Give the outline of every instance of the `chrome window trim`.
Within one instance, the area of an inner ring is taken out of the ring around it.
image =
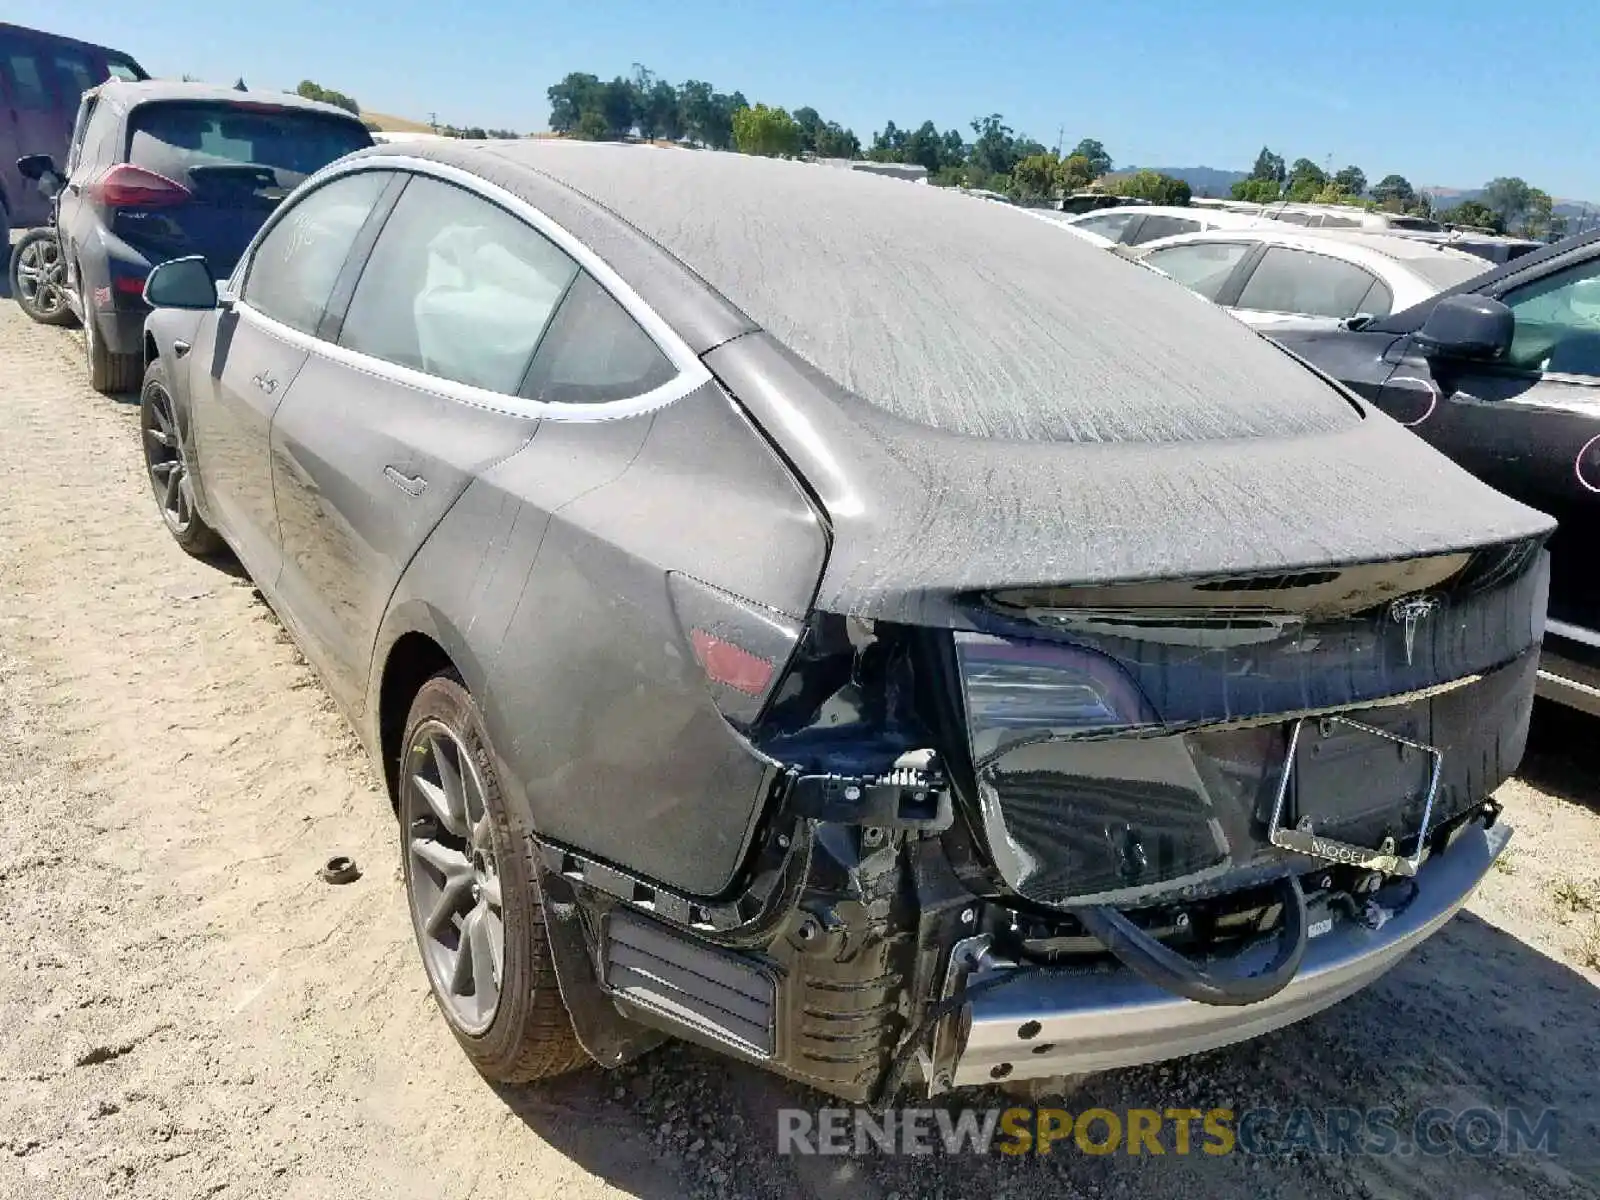
[[[295,330],[247,304],[240,292],[259,244],[293,206],[285,205],[255,235],[227,282],[221,296],[276,337],[371,376],[490,411],[536,419],[550,419],[578,423],[612,420],[653,412],[697,390],[714,379],[710,371],[682,338],[599,256],[535,206],[463,169],[410,156],[385,154],[366,156],[330,166],[307,182],[307,192],[353,173],[372,170],[402,171],[454,184],[511,213],[558,246],[628,313],[675,368],[675,376],[662,385],[634,396],[593,404],[543,402],[479,388],[395,364]]]

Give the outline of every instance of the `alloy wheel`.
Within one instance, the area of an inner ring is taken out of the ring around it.
[[[146,462],[151,484],[164,519],[175,534],[183,535],[194,519],[193,493],[171,397],[161,384],[153,382],[147,386],[143,437]]]
[[[65,283],[65,264],[59,241],[52,237],[35,239],[22,247],[19,254],[16,273],[21,302],[37,319],[46,320],[56,317],[67,307]]]
[[[483,783],[475,761],[458,734],[440,720],[428,718],[417,726],[404,762],[407,778],[403,781],[408,892],[422,953],[437,996],[449,1009],[454,1022],[465,1034],[481,1034],[492,1023],[498,1007],[505,960],[505,939],[500,877],[491,820],[486,809]]]

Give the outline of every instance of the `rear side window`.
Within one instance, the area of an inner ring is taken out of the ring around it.
[[[587,274],[579,274],[540,345],[521,395],[544,402],[575,404],[597,404],[639,396],[670,381],[677,372],[668,358],[621,305]]]
[[[1076,227],[1115,241],[1119,239],[1129,223],[1139,214],[1129,213],[1119,213],[1092,217],[1071,223]]]
[[[342,177],[312,191],[288,210],[266,235],[254,254],[242,294],[243,301],[264,315],[309,335],[315,332],[350,249],[391,176],[384,172],[370,171]]]
[[[1156,249],[1147,255],[1145,261],[1205,298],[1214,302],[1236,267],[1250,251],[1252,244],[1239,242],[1202,242]]]
[[[515,396],[528,370],[535,348],[579,270],[574,263],[546,238],[517,217],[466,190],[428,178],[414,176],[384,225],[357,285],[339,338],[342,346],[405,367],[486,390]]]
[[[106,55],[106,65],[109,78],[121,81],[136,81],[146,79],[149,77],[139,65],[130,58],[113,52]]]
[[[104,81],[105,77],[100,65],[83,52],[68,48],[58,50],[51,55],[53,68],[63,107],[75,108],[84,92]]]
[[[358,122],[302,110],[211,103],[167,102],[137,106],[130,118],[129,161],[200,191],[208,174],[219,178],[231,168],[250,167],[271,170],[278,186],[290,189],[318,170],[346,154],[373,144],[369,134]]]
[[[13,104],[19,109],[35,111],[49,110],[54,107],[46,83],[45,67],[41,57],[26,45],[8,39],[0,55],[0,64],[4,69]]]
[[[1325,255],[1279,246],[1270,247],[1251,275],[1237,303],[1238,308],[1255,311],[1340,318],[1352,317],[1363,310],[1362,306],[1377,280],[1373,274],[1360,267]]]
[[[1201,231],[1202,227],[1199,221],[1163,215],[1147,215],[1132,244],[1141,244],[1162,238]]]

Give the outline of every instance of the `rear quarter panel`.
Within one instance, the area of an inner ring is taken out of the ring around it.
[[[808,610],[826,557],[826,531],[787,469],[719,387],[709,384],[657,413],[602,422],[544,421],[529,446],[476,481],[435,532],[403,578],[380,641],[379,663],[408,626],[429,622],[480,700],[501,764],[504,793],[540,835],[687,893],[713,895],[732,882],[759,813],[764,766],[724,720],[679,630],[669,597],[667,575],[675,570],[798,618]]]

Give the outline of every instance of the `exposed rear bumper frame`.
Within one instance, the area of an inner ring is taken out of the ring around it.
[[[1512,829],[1499,822],[1487,830],[1476,824],[1466,827],[1446,850],[1431,857],[1414,876],[1418,891],[1412,902],[1377,929],[1340,917],[1328,932],[1311,940],[1300,972],[1288,987],[1269,999],[1244,1007],[1215,1007],[1176,997],[1143,981],[1124,968],[1072,972],[1019,965],[985,954],[967,978],[968,988],[1003,972],[1021,972],[1019,978],[976,994],[959,1016],[965,1032],[948,1083],[958,1086],[988,1085],[996,1081],[1082,1074],[1186,1056],[1255,1037],[1318,1012],[1368,985],[1451,919],[1464,904],[1510,840]],[[1248,955],[1238,960],[1241,967],[1255,966]],[[1269,956],[1268,947],[1250,953]]]

